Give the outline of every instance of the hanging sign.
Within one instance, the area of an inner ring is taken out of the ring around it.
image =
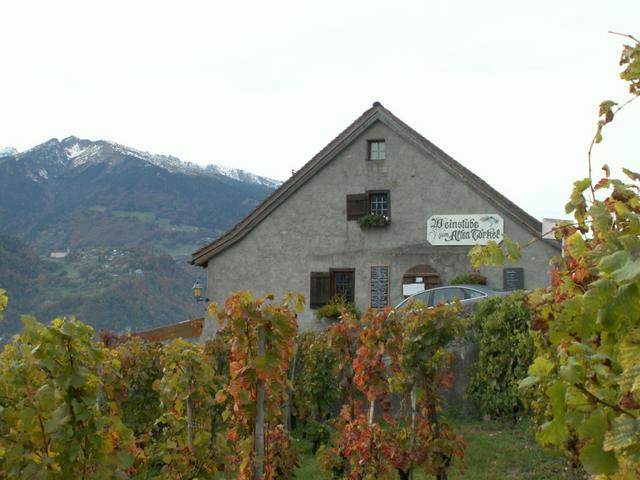
[[[435,245],[485,245],[492,240],[499,243],[503,240],[504,221],[501,216],[494,214],[472,214],[466,215],[454,214],[452,215],[432,215],[427,221],[427,239],[430,244]]]

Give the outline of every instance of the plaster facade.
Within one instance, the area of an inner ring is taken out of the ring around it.
[[[469,272],[468,246],[431,246],[427,240],[427,218],[437,214],[477,214],[498,213],[504,220],[504,234],[522,245],[537,237],[514,213],[478,190],[465,178],[442,166],[441,150],[430,152],[411,141],[391,123],[375,117],[336,152],[298,188],[239,240],[207,259],[208,280],[207,291],[210,300],[221,303],[235,290],[251,290],[257,295],[272,293],[279,299],[288,291],[299,292],[309,298],[311,273],[344,268],[355,269],[355,304],[363,312],[370,304],[370,270],[372,266],[385,265],[389,268],[390,304],[395,305],[403,300],[402,279],[405,272],[416,265],[429,264],[439,275],[444,286],[454,277]],[[346,196],[373,190],[389,190],[391,223],[386,227],[361,230],[357,221],[347,221]],[[559,253],[556,245],[547,241],[538,241],[522,251],[522,259],[518,266],[524,268],[525,289],[549,284],[549,259]],[[368,160],[368,140],[384,139],[386,147],[385,160]],[[502,289],[502,268],[483,268],[480,273],[486,276],[490,287]],[[298,320],[302,330],[322,326],[308,306]],[[204,336],[211,335],[216,331],[211,321],[205,327]]]

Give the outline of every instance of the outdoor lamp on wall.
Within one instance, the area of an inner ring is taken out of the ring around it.
[[[193,286],[192,288],[193,292],[193,295],[197,303],[202,302],[207,302],[210,300],[207,298],[202,298],[203,289],[202,286],[199,281],[196,281]]]

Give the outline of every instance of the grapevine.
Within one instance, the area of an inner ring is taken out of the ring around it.
[[[48,327],[38,323],[33,318],[24,317],[24,332],[8,344],[0,356],[0,478],[35,479],[75,478],[80,479],[108,479],[118,472],[123,475],[132,467],[137,451],[132,432],[120,421],[118,409],[112,404],[101,402],[103,388],[98,373],[98,366],[117,369],[117,365],[107,359],[101,346],[92,341],[93,329],[72,318],[57,318]]]
[[[219,313],[214,304],[210,308],[211,313],[218,316],[222,327],[228,330],[231,340],[229,363],[230,380],[227,386],[215,394],[220,403],[225,402],[228,394],[232,399],[224,416],[230,421],[226,437],[237,446],[239,479],[253,479],[292,478],[297,461],[291,454],[289,435],[282,430],[281,405],[288,399],[289,389],[287,373],[294,346],[297,327],[295,311],[301,309],[304,301],[301,296],[288,295],[281,304],[274,303],[272,296],[254,298],[249,292],[237,292],[226,300],[223,308]]]
[[[520,382],[520,387],[534,398],[531,405],[540,421],[537,437],[539,443],[560,449],[600,479],[640,478],[640,174],[624,168],[625,180],[611,178],[609,166],[603,165],[603,177],[594,183],[591,168],[593,147],[602,141],[603,128],[614,120],[619,111],[640,96],[640,41],[625,34],[634,44],[624,46],[620,63],[624,68],[621,78],[629,83],[630,99],[619,106],[615,101],[605,101],[600,105],[597,129],[589,150],[589,177],[576,181],[565,211],[573,214],[575,222],[566,222],[555,229],[557,238],[563,240],[563,257],[553,260],[551,288],[537,290],[528,297],[533,313],[532,327],[536,348],[536,357],[528,370],[529,376]],[[499,249],[495,245],[487,250],[473,252],[476,263],[489,261]]]

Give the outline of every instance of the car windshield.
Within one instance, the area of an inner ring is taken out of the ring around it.
[[[436,305],[442,303],[452,303],[455,299],[462,300],[465,298],[465,289],[458,287],[448,287],[446,288],[441,288],[434,290],[434,293],[432,305]]]
[[[468,290],[472,290],[481,292],[485,294],[486,295],[492,295],[496,293],[498,291],[483,285],[463,285],[462,287]]]
[[[498,292],[485,286],[481,285],[454,285],[456,286],[438,287],[434,288],[417,293],[403,300],[396,308],[400,308],[406,305],[410,300],[414,302],[419,301],[430,307],[442,303],[451,303],[456,299],[463,301],[470,299],[494,295]]]
[[[421,292],[420,292],[409,297],[402,301],[396,308],[400,308],[406,305],[410,301],[414,302],[414,303],[419,301],[423,303],[427,306],[429,306],[429,297],[431,293],[431,290],[426,290]]]

